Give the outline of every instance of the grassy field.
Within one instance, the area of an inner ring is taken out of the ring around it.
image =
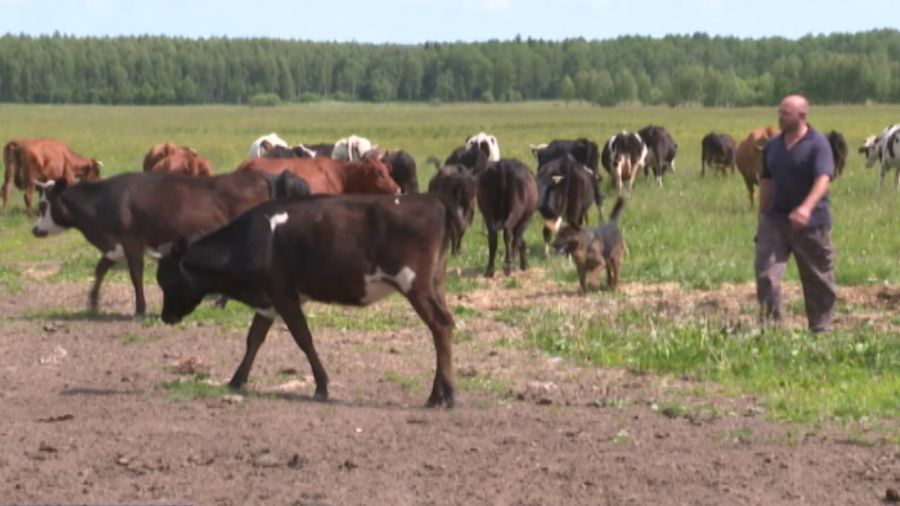
[[[601,142],[619,129],[633,130],[651,123],[666,126],[678,142],[677,173],[666,177],[664,189],[640,179],[621,222],[630,248],[622,275],[623,283],[675,282],[690,290],[751,281],[756,214],[750,208],[740,176],[699,178],[700,139],[710,131],[729,133],[739,140],[751,128],[776,124],[775,107],[742,109],[602,108],[580,103],[553,102],[485,105],[368,105],[322,104],[256,108],[224,106],[170,107],[0,106],[0,139],[46,136],[63,140],[80,153],[104,161],[104,176],[140,169],[144,153],[152,144],[168,140],[191,146],[211,160],[217,173],[230,171],[243,160],[253,139],[275,130],[289,142],[325,142],[354,133],[369,137],[377,145],[408,150],[418,162],[420,183],[424,188],[434,169],[424,161],[432,154],[442,158],[471,134],[483,130],[498,136],[504,157],[519,158],[534,167],[528,144],[582,136]],[[700,323],[682,326],[633,315],[632,321],[601,321],[591,316],[563,325],[571,317],[542,309],[527,309],[520,320],[534,346],[599,364],[621,365],[637,370],[692,375],[768,395],[779,416],[799,420],[840,417],[900,416],[900,350],[895,336],[871,330],[843,332],[825,345],[795,333],[774,334],[761,344],[750,335],[719,335]],[[900,119],[900,105],[814,107],[810,121],[820,129],[842,131],[852,149],[845,173],[831,188],[839,285],[900,284],[900,194],[890,185],[876,191],[877,169],[865,169],[856,149],[865,137]],[[48,281],[85,280],[85,292],[98,254],[75,232],[47,240],[33,240],[18,190],[13,191],[8,212],[0,218],[0,284],[11,290],[20,289],[23,270],[43,263],[62,262],[61,268]],[[462,255],[451,260],[451,269],[482,271],[487,257],[486,237],[479,217],[466,236]],[[527,234],[531,264],[544,266],[551,280],[574,284],[574,270],[562,259],[541,260],[540,223],[534,219]],[[478,278],[449,276],[448,291],[458,293],[483,286]],[[365,328],[390,327],[406,319],[389,313],[363,320]],[[322,310],[320,325],[345,325],[343,313]],[[243,326],[239,304],[217,317],[231,325]],[[790,268],[786,278],[797,280],[796,269]],[[149,281],[156,275],[152,266],[145,275]],[[120,270],[112,279],[125,280]]]

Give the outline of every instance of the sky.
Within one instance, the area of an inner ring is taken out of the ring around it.
[[[586,39],[610,39],[625,35],[660,36],[704,32],[708,34],[752,38],[777,36],[795,39],[806,35],[900,27],[897,0],[815,1],[801,0],[341,0],[89,0],[0,0],[0,34],[48,35],[56,32],[78,36],[163,35],[193,38],[224,37],[235,38],[260,37],[322,41],[415,44],[427,42],[507,40],[517,37],[553,40],[582,37]]]

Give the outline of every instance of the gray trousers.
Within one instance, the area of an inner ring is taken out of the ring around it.
[[[795,256],[801,280],[809,329],[818,332],[829,330],[836,299],[834,275],[835,257],[830,227],[820,227],[795,230],[787,223],[763,215],[759,221],[755,253],[755,265],[757,296],[760,306],[760,319],[762,324],[777,323],[782,319],[782,298],[781,281],[791,254]]]

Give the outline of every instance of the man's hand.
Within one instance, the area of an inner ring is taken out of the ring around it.
[[[803,228],[808,225],[811,215],[811,210],[802,205],[796,208],[790,213],[789,218],[792,228],[798,230]]]

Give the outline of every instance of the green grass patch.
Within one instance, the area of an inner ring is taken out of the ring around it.
[[[0,266],[0,286],[2,286],[9,292],[14,294],[22,291],[21,275],[17,270],[4,266]]]
[[[122,341],[124,345],[130,345],[143,344],[151,342],[155,339],[150,338],[150,337],[134,333],[129,333],[124,335]]]
[[[457,378],[457,384],[460,389],[464,391],[490,391],[496,396],[502,399],[508,399],[512,398],[512,382],[492,378],[479,374],[469,377],[465,377],[461,376]]]
[[[393,370],[389,370],[384,373],[384,377],[386,381],[397,384],[405,390],[410,392],[417,393],[422,390],[422,382],[418,379],[405,376],[398,372]]]
[[[900,418],[900,345],[894,334],[864,328],[821,335],[791,331],[772,331],[761,335],[748,332],[728,332],[726,326],[711,322],[705,325],[693,323],[678,327],[652,316],[639,318],[627,310],[611,321],[596,317],[585,317],[554,310],[534,310],[518,314],[519,326],[532,344],[548,352],[599,365],[625,367],[634,372],[668,374],[720,383],[728,388],[761,395],[769,416],[775,419],[808,423],[824,420],[858,420],[866,418]]]
[[[226,385],[215,385],[210,382],[208,377],[203,375],[195,375],[163,383],[161,386],[168,394],[171,399],[178,401],[212,397],[221,397],[233,393]]]

